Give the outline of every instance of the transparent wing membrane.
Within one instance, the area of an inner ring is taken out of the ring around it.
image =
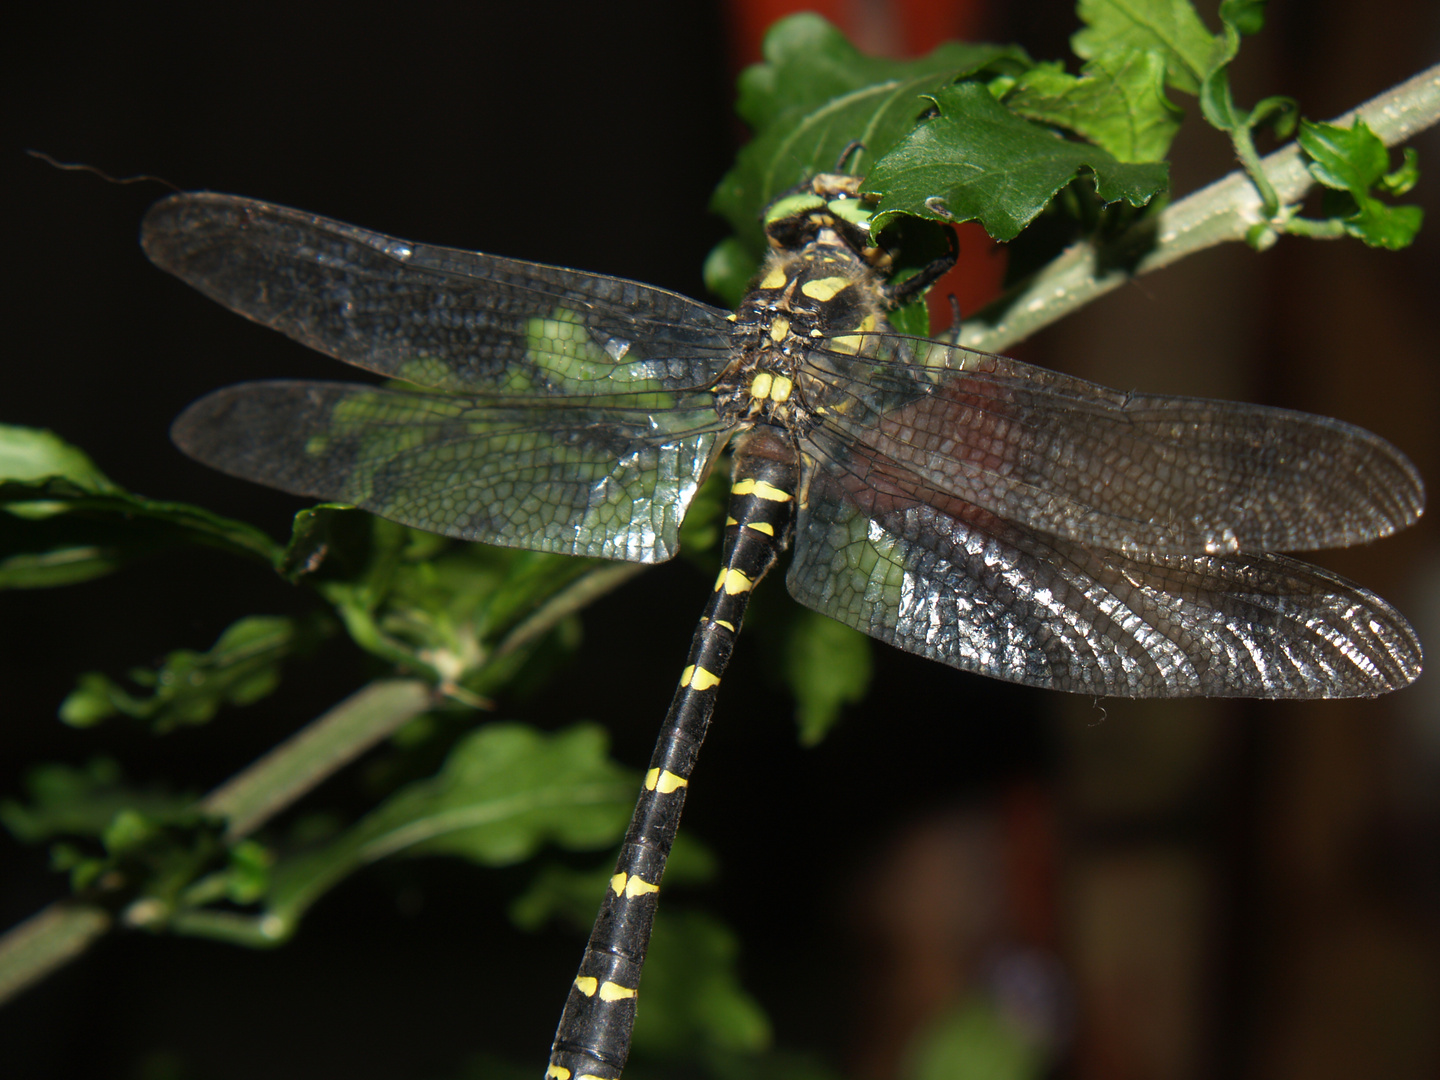
[[[145,217],[141,240],[149,258],[214,300],[313,349],[372,372],[438,390],[545,398],[686,390],[712,385],[729,357],[728,313],[667,291],[616,278],[405,241],[272,204],[231,196],[200,193],[172,196],[156,204]]]
[[[1352,424],[1294,411],[1217,400],[1126,394],[1016,360],[890,335],[878,339],[879,358],[856,359],[842,380],[828,379],[842,406],[826,413],[824,434],[816,437],[827,456],[844,460],[853,448],[881,460],[909,491],[963,500],[1004,518],[1075,541],[1140,554],[1200,554],[1247,550],[1302,551],[1352,545],[1387,535],[1416,521],[1424,505],[1424,489],[1415,467],[1389,443]],[[916,345],[925,351],[923,365],[910,362]]]
[[[1006,358],[891,333],[864,294],[864,270],[837,277],[834,249],[759,283],[738,315],[623,279],[408,242],[260,201],[200,193],[162,200],[146,217],[143,240],[150,258],[224,305],[332,356],[406,385],[275,382],[228,387],[196,403],[175,423],[174,438],[187,453],[230,474],[317,498],[350,502],[415,527],[502,545],[647,562],[675,554],[680,522],[698,485],[731,435],[753,427],[800,461],[802,499],[789,587],[801,602],[906,650],[1000,679],[1100,695],[1316,697],[1374,694],[1409,683],[1420,672],[1420,645],[1402,617],[1375,595],[1317,568],[1270,553],[1344,546],[1383,537],[1415,521],[1425,504],[1415,467],[1389,443],[1349,423],[1234,402],[1123,393]],[[813,329],[801,336],[790,323],[804,312],[779,306],[808,298]]]
[[[1241,696],[1289,698],[1370,696],[1403,686],[1420,674],[1420,642],[1402,616],[1377,596],[1319,568],[1274,553],[1138,556],[1079,544],[1001,520],[974,506],[947,515],[926,504],[894,501],[867,514],[844,489],[845,482],[826,470],[811,483],[808,506],[801,510],[788,586],[805,605],[902,649],[972,672],[1049,689],[1128,697]]]

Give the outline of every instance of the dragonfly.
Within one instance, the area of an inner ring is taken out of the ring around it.
[[[908,652],[1009,682],[1097,696],[1314,698],[1376,695],[1410,684],[1421,672],[1421,644],[1401,614],[1371,591],[1282,553],[1366,543],[1414,523],[1424,508],[1423,481],[1406,456],[1379,436],[1339,420],[1251,404],[1114,391],[1065,374],[892,329],[887,317],[930,285],[954,255],[901,282],[875,235],[859,176],[822,172],[770,205],[763,220],[770,254],[734,312],[631,280],[403,240],[267,202],[214,193],[177,193],[147,212],[141,239],[150,260],[230,309],[390,383],[273,380],[222,388],[188,407],[171,431],[183,452],[225,473],[301,495],[354,504],[401,523],[472,541],[648,564],[673,557],[689,502],[728,445],[732,480],[718,579],[705,604],[593,931],[564,1007],[546,1074],[552,1080],[611,1080],[624,1069],[661,878],[719,686],[755,586],[790,547],[786,584],[798,602]]]

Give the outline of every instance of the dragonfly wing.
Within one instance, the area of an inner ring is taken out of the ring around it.
[[[814,471],[801,505],[788,587],[799,602],[904,650],[983,675],[1058,690],[1128,697],[1236,696],[1297,698],[1371,696],[1406,685],[1421,672],[1420,642],[1402,616],[1377,596],[1326,571],[1274,553],[1136,556],[1084,545],[1001,520],[978,506],[943,512],[922,502],[870,492],[866,510],[856,504],[856,479],[824,465]]]
[[[1424,505],[1424,488],[1415,467],[1391,444],[1352,424],[1304,413],[1224,401],[1123,393],[1015,360],[888,334],[878,339],[874,357],[853,361],[825,421],[830,435],[816,435],[827,457],[856,460],[892,473],[898,483],[984,508],[999,517],[1075,541],[1137,554],[1195,554],[1271,550],[1293,551],[1345,546],[1382,537],[1416,521]]]
[[[722,443],[708,395],[676,395],[665,410],[598,408],[566,403],[539,408],[347,383],[281,381],[242,384],[217,391],[190,406],[176,422],[171,435],[184,452],[221,471],[301,495],[351,503],[407,525],[460,538],[508,546],[640,562],[659,562],[677,553],[679,523]]]
[[[181,193],[150,208],[142,227],[142,244],[150,259],[222,305],[328,355],[365,369],[434,389],[479,394],[583,397],[628,392],[685,390],[712,384],[730,357],[728,313],[668,291],[617,278],[400,240],[326,218],[251,199],[208,193]]]

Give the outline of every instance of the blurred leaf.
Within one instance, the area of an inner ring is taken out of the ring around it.
[[[1248,36],[1258,33],[1263,27],[1266,4],[1269,0],[1222,0],[1219,11],[1222,21],[1233,24],[1240,34]]]
[[[640,991],[642,1005],[637,1011],[633,1042],[636,1052],[667,1057],[693,1057],[712,1050],[753,1052],[765,1049],[771,1040],[770,1022],[754,999],[742,988],[736,972],[739,945],[733,931],[709,915],[661,907],[657,913]]]
[[[1110,153],[1120,162],[1158,161],[1164,158],[1183,118],[1183,112],[1166,98],[1164,90],[1165,59],[1157,50],[1103,55],[1083,67],[1078,77],[1067,74],[1059,63],[1037,65],[1016,80],[1003,99],[1006,107],[1031,120],[1067,128]]]
[[[277,565],[284,577],[313,586],[334,608],[358,646],[403,670],[422,672],[454,693],[465,692],[473,705],[493,687],[506,683],[531,656],[532,651],[514,651],[497,663],[492,650],[505,631],[596,570],[611,571],[613,562],[461,542],[391,522],[345,505],[323,504],[297,514],[291,539]],[[552,645],[575,641],[563,625],[547,639]]]
[[[72,889],[78,892],[101,884],[110,895],[130,900],[143,896],[160,921],[186,886],[224,854],[219,839],[221,825],[198,812],[193,795],[172,795],[156,789],[138,790],[126,785],[116,764],[100,758],[81,769],[57,764],[35,767],[26,779],[30,805],[10,801],[0,804],[0,821],[23,843],[72,838],[79,843],[56,842],[51,849],[53,867],[70,873]]]
[[[878,161],[866,180],[866,188],[884,192],[874,219],[877,229],[899,213],[947,221],[979,220],[995,239],[1010,240],[1042,211],[1053,195],[1085,169],[1092,171],[1098,196],[1106,203],[1121,200],[1138,207],[1166,188],[1168,172],[1165,163],[1122,163],[1099,147],[1063,140],[1046,128],[1016,116],[997,103],[985,87],[973,82],[942,88],[932,98],[939,112]]]
[[[56,587],[98,578],[135,559],[184,544],[201,544],[269,562],[279,550],[263,533],[242,522],[227,519],[191,505],[146,499],[127,492],[106,478],[81,451],[43,430],[0,425],[0,515],[0,589]]]
[[[134,696],[100,672],[85,673],[60,707],[60,719],[75,727],[87,727],[119,714],[146,721],[159,734],[180,726],[207,723],[222,705],[249,705],[271,693],[278,685],[283,661],[310,653],[330,632],[331,622],[324,618],[295,619],[276,616],[250,616],[237,621],[224,631],[210,650],[203,653],[184,649],[171,652],[159,669],[135,668],[130,673],[131,682],[153,691],[147,696]]]
[[[804,13],[781,20],[770,29],[763,46],[764,61],[745,70],[740,77],[737,110],[753,131],[753,138],[739,153],[735,167],[722,179],[712,200],[712,208],[727,219],[753,260],[766,250],[760,227],[760,213],[779,194],[816,173],[834,171],[841,153],[857,139],[865,148],[849,165],[858,172],[911,131],[928,106],[923,98],[951,82],[983,71],[1018,74],[1031,64],[1019,47],[947,42],[919,60],[899,61],[863,55],[838,30],[816,14]]]
[[[787,639],[784,668],[786,681],[797,702],[797,720],[802,744],[809,746],[820,742],[839,718],[843,706],[861,701],[868,690],[872,671],[871,643],[866,636],[825,616],[806,610],[795,619]]]
[[[1036,1080],[1049,1075],[1050,1055],[1043,1045],[1030,1039],[1007,1018],[989,997],[973,996],[962,1001],[930,1023],[912,1044],[907,1054],[908,1062],[901,1073],[904,1080]]]
[[[486,866],[508,865],[531,857],[546,843],[577,850],[596,850],[617,842],[626,825],[639,779],[606,757],[607,737],[596,725],[579,725],[551,735],[522,724],[497,722],[485,725],[456,744],[438,775],[402,788],[353,827],[318,851],[281,862],[275,869],[265,920],[272,941],[289,935],[308,906],[357,868],[391,855],[455,854]]]
[[[1198,94],[1203,79],[1209,70],[1216,39],[1205,26],[1189,0],[1079,0],[1076,11],[1085,27],[1072,36],[1071,45],[1076,55],[1087,60],[1099,60],[1103,57],[1151,52],[1164,59],[1167,84],[1192,95]]]
[[[60,764],[37,765],[26,775],[25,786],[29,796],[28,805],[9,800],[0,805],[0,821],[20,842],[32,844],[62,836],[99,839],[119,813],[129,808],[153,819],[172,819],[188,812],[194,801],[193,796],[168,794],[155,790],[141,791],[125,786],[119,765],[107,758],[97,758],[82,767]]]
[[[105,476],[83,452],[47,430],[0,424],[0,480],[36,481],[50,477],[67,479],[78,488],[94,493],[119,491],[118,487]]]
[[[709,252],[703,268],[703,279],[708,290],[722,301],[725,306],[733,308],[739,306],[751,282],[758,273],[761,263],[760,258],[746,247],[738,238],[731,236],[723,240]]]
[[[1409,246],[1422,222],[1423,210],[1415,205],[1387,206],[1371,190],[1377,187],[1386,193],[1407,191],[1418,174],[1417,158],[1408,150],[1401,167],[1391,174],[1389,150],[1358,117],[1350,129],[1302,120],[1297,141],[1310,160],[1307,167],[1318,182],[1328,188],[1325,209],[1327,215],[1342,222],[1346,232],[1370,246],[1397,249]]]
[[[730,458],[722,457],[697,492],[681,525],[680,538],[682,555],[708,573],[715,572],[715,550],[721,542],[730,491]]]

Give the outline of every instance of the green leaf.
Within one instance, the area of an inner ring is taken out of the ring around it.
[[[134,696],[101,673],[91,672],[81,676],[76,687],[60,706],[60,719],[73,726],[87,727],[119,714],[148,722],[158,734],[179,726],[207,723],[222,705],[246,706],[265,697],[278,686],[282,662],[292,657],[309,653],[330,633],[331,625],[326,619],[299,620],[286,617],[254,616],[241,619],[225,630],[207,653],[181,649],[171,653],[158,669],[134,669],[130,674],[131,681],[153,691],[147,696]]]
[[[1073,51],[1083,59],[1098,60],[1108,55],[1155,52],[1164,58],[1167,84],[1182,92],[1197,94],[1204,78],[1211,67],[1211,57],[1216,41],[1188,0],[1078,0],[1077,13],[1086,26],[1071,37]]]
[[[1233,24],[1240,34],[1248,36],[1256,34],[1263,28],[1266,4],[1269,0],[1222,0],[1219,11],[1220,17],[1224,23]]]
[[[737,109],[753,130],[753,139],[738,155],[736,166],[720,181],[711,206],[728,220],[753,260],[765,251],[759,221],[762,210],[779,194],[815,174],[834,170],[842,151],[855,140],[865,148],[849,164],[859,171],[906,135],[926,110],[925,96],[954,81],[983,71],[1019,73],[1031,65],[1027,55],[1016,47],[948,42],[917,61],[897,61],[863,55],[837,29],[815,14],[799,14],[776,23],[764,39],[764,62],[748,69],[740,76]]]
[[[28,806],[10,800],[0,806],[0,820],[22,842],[31,843],[68,837],[80,843],[57,842],[51,847],[52,866],[70,874],[72,889],[77,892],[95,887],[130,902],[130,913],[143,912],[146,926],[162,923],[183,890],[222,854],[219,823],[201,815],[191,795],[174,795],[155,789],[142,791],[126,786],[116,764],[103,758],[79,769],[64,765],[45,765],[32,770],[25,783],[31,799]],[[134,898],[144,898],[145,904],[136,908]]]
[[[638,778],[606,757],[607,736],[597,725],[579,725],[551,735],[521,724],[494,722],[479,729],[457,743],[437,776],[404,787],[353,827],[316,852],[282,861],[273,871],[267,910],[260,923],[271,942],[290,935],[307,907],[346,876],[362,866],[390,855],[454,854],[486,866],[508,865],[531,857],[547,843],[574,850],[596,850],[616,844],[624,830],[638,786]]]
[[[1122,163],[1099,147],[1062,140],[1049,130],[1006,111],[979,83],[946,87],[932,98],[938,113],[878,162],[867,178],[865,188],[884,192],[874,219],[876,229],[901,213],[934,220],[979,220],[994,239],[1011,240],[1047,205],[1052,196],[1086,168],[1094,174],[1097,195],[1106,203],[1123,200],[1133,206],[1143,205],[1166,187],[1168,172],[1164,163]]]
[[[89,492],[103,492],[120,490],[93,463],[82,451],[47,430],[0,424],[0,480],[35,481],[50,477],[60,477]]]
[[[1408,190],[1419,170],[1414,154],[1407,154],[1401,167],[1391,174],[1389,150],[1358,117],[1350,129],[1302,120],[1298,136],[1300,146],[1309,158],[1308,168],[1319,183],[1330,189],[1324,205],[1327,215],[1342,222],[1346,232],[1369,245],[1395,250],[1409,245],[1423,221],[1423,210],[1413,205],[1387,206],[1370,190],[1377,186],[1381,191]]]
[[[752,280],[756,277],[761,264],[760,259],[737,238],[732,236],[723,240],[712,249],[706,258],[703,269],[703,279],[708,290],[720,299],[728,307],[738,307]]]
[[[1029,119],[1066,128],[1109,152],[1120,162],[1158,161],[1164,158],[1184,116],[1181,110],[1167,99],[1164,92],[1165,58],[1154,50],[1102,56],[1084,66],[1079,77],[1067,74],[1059,63],[1038,65],[1018,78],[1002,100],[1009,109]]]
[[[1374,185],[1386,194],[1397,196],[1408,193],[1419,180],[1418,153],[1412,148],[1407,147],[1403,149],[1402,164],[1398,169],[1381,177]]]
[[[103,576],[118,568],[125,560],[116,549],[91,545],[56,546],[46,551],[14,554],[0,559],[0,589],[45,588],[77,584]],[[0,525],[0,545],[6,530]]]
[[[188,812],[193,803],[193,796],[173,795],[156,790],[141,791],[126,786],[119,767],[113,760],[98,757],[81,768],[60,763],[35,766],[24,781],[29,798],[27,805],[9,799],[0,806],[0,821],[22,843],[32,844],[62,836],[99,839],[119,813],[128,809],[153,819],[173,819]]]
[[[785,678],[797,701],[797,719],[801,742],[807,746],[819,743],[838,719],[843,706],[861,701],[868,690],[872,671],[872,658],[869,640],[866,636],[829,618],[807,610],[797,617],[788,637],[784,667]]]
[[[1220,130],[1233,133],[1243,132],[1248,143],[1248,133],[1251,126],[1250,115],[1235,105],[1228,79],[1228,67],[1238,53],[1241,36],[1232,24],[1225,22],[1222,35],[1217,41],[1207,69],[1203,75],[1199,98],[1203,115],[1210,124]]]
[[[616,563],[461,542],[400,525],[345,505],[322,504],[296,515],[292,537],[276,566],[284,577],[313,586],[332,605],[356,644],[396,667],[422,674],[471,704],[479,704],[491,688],[505,683],[538,654],[550,658],[578,644],[578,628],[563,620],[553,633],[498,656],[494,650],[504,632],[570,587],[581,588],[587,575],[613,575]]]
[[[151,500],[128,493],[104,476],[83,452],[43,430],[0,425],[0,572],[0,589],[52,587],[82,582],[102,576],[135,559],[183,544],[202,544],[270,562],[278,551],[264,534],[250,526],[186,504]]]
[[[638,1053],[667,1057],[692,1057],[709,1052],[757,1052],[767,1047],[771,1039],[771,1025],[759,1005],[741,986],[736,970],[739,948],[734,932],[712,917],[699,912],[676,911],[662,906],[657,913],[641,988],[645,1004],[637,1013],[632,1044]]]
[[[976,995],[963,1000],[931,1022],[911,1046],[907,1054],[908,1062],[901,1074],[904,1080],[1037,1080],[1049,1074],[1050,1056],[1044,1045],[1022,1030],[998,1008],[992,999]]]
[[[1389,153],[1383,142],[1358,118],[1350,129],[1328,124],[1302,121],[1298,138],[1301,147],[1309,158],[1308,169],[1318,182],[1333,189],[1346,190],[1357,196],[1368,194],[1369,188],[1384,177],[1389,166]]]

